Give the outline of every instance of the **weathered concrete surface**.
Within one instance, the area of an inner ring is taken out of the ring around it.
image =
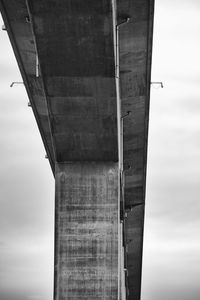
[[[121,97],[122,115],[126,114],[127,110],[132,112],[124,120],[124,149],[123,154],[125,170],[129,165],[130,167],[126,172],[125,188],[126,208],[131,207],[133,205],[144,202],[146,170],[146,160],[148,128],[149,112],[149,101],[151,65],[153,26],[154,0],[135,0],[131,1],[125,0],[117,0],[118,16],[130,16],[129,23],[122,25],[119,30],[120,40],[120,77]]]
[[[46,93],[52,130],[52,134],[55,147],[56,157],[56,161],[118,161],[117,140],[117,106],[116,99],[115,66],[112,9],[112,2],[108,0],[93,1],[89,0],[84,1],[80,0],[60,1],[50,0],[47,5],[46,1],[38,0],[28,2],[30,15],[36,42],[39,60]]]
[[[128,288],[127,292],[129,296],[128,297],[129,300],[139,300],[141,292],[141,279],[142,261],[143,239],[144,212],[144,205],[139,205],[133,209],[128,215],[125,222],[125,234],[127,254],[127,266],[128,274],[127,278]]]
[[[55,256],[55,300],[73,299],[78,300],[117,300],[118,288],[118,224],[119,220],[118,193],[118,163],[75,163],[69,164],[56,164],[56,201],[55,205],[56,209]]]
[[[123,149],[124,166],[125,174],[125,208],[128,212],[125,224],[125,236],[127,252],[128,288],[129,300],[140,300],[142,260],[143,236],[146,175],[147,153],[147,140],[148,134],[150,83],[152,46],[153,28],[154,0],[117,0],[117,8],[119,20],[126,16],[130,17],[129,23],[121,25],[119,29],[120,53],[120,76],[121,98],[122,115],[125,115],[127,111],[132,111],[124,120],[123,124],[124,130],[123,134],[124,138]]]

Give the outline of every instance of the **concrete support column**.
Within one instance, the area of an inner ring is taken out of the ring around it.
[[[54,290],[54,300],[117,300],[119,292],[118,279],[118,246],[119,224],[119,172],[118,163],[106,162],[98,163],[88,162],[74,162],[70,163],[61,163],[56,165],[56,171],[55,175],[56,185],[55,209],[56,213],[55,218],[55,267]]]

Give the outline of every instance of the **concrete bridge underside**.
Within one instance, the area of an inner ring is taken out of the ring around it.
[[[47,1],[41,0],[0,0],[1,12],[22,76],[56,182],[55,241],[55,261],[54,300],[68,300],[121,299],[140,300],[145,192],[150,81],[152,48],[154,0],[70,0],[66,1],[52,0]]]

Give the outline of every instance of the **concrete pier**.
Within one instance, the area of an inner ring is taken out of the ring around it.
[[[119,179],[118,170],[118,163],[82,163],[77,162],[69,163],[57,164],[55,176],[56,182],[56,197],[55,244],[55,300],[76,300],[118,300],[118,241],[119,219],[119,204],[118,183]]]

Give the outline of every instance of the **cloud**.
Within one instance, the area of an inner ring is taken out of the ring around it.
[[[163,81],[165,89],[151,89],[149,144],[148,149],[148,161],[145,228],[143,274],[142,300],[174,300],[198,300],[200,292],[198,280],[200,273],[200,260],[199,256],[200,244],[198,239],[200,224],[199,218],[200,204],[199,200],[200,188],[199,182],[200,174],[200,137],[200,92],[199,88],[200,68],[199,58],[200,42],[198,38],[200,27],[199,11],[200,7],[200,1],[182,1],[178,0],[172,1],[164,0],[156,2],[156,10],[154,32],[154,39],[152,81]]]
[[[45,298],[41,295],[32,295],[28,296],[28,299],[43,299]]]

